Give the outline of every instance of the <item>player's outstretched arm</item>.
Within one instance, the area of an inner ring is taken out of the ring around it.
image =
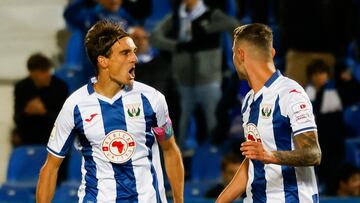
[[[294,145],[295,149],[291,151],[275,151],[269,152],[264,149],[261,142],[257,142],[249,141],[242,143],[240,150],[244,153],[242,154],[248,158],[261,161],[266,164],[269,163],[282,165],[295,166],[312,166],[319,165],[321,161],[321,151],[318,140],[316,131],[308,131],[294,136]]]
[[[175,142],[174,136],[171,136],[170,138],[159,142],[163,151],[164,156],[165,166],[166,172],[169,179],[172,191],[173,197],[173,202],[176,203],[183,203],[184,201],[183,196],[184,198],[184,168],[182,160],[180,151],[178,147]]]
[[[231,181],[222,192],[219,196],[216,201],[216,203],[228,203],[234,201],[234,200],[245,192],[248,178],[248,169],[249,159],[245,158]]]
[[[53,197],[55,191],[58,172],[60,166],[63,160],[64,159],[56,157],[49,153],[46,161],[43,167],[41,168],[38,182],[36,192],[36,202],[39,203],[50,203]]]

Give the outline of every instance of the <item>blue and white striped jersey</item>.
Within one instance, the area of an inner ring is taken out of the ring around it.
[[[166,202],[162,171],[161,167],[158,143],[151,129],[152,127],[163,126],[168,118],[168,108],[164,96],[153,88],[135,81],[132,88],[126,88],[120,91],[111,99],[96,93],[93,88],[95,80],[80,88],[68,98],[59,114],[48,142],[48,151],[55,156],[64,158],[75,139],[82,153],[82,181],[78,191],[79,202],[147,202],[151,203],[158,202]]]
[[[276,71],[266,83],[262,89],[255,94],[252,89],[245,97],[242,109],[245,133],[246,139],[261,141],[265,149],[269,151],[280,150],[294,150],[294,145],[293,140],[294,136],[307,131],[313,131],[317,129],[314,119],[311,103],[303,88],[294,81],[286,77],[282,76],[280,72]],[[258,202],[314,203],[318,203],[318,192],[314,167],[298,167],[284,166],[272,164],[265,164],[256,160],[249,160],[248,180],[246,192],[247,196],[243,203]]]

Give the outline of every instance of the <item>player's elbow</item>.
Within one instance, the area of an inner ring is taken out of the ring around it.
[[[320,148],[316,148],[318,149],[313,150],[313,158],[314,156],[313,161],[313,165],[315,166],[319,166],[321,162],[322,154]]]

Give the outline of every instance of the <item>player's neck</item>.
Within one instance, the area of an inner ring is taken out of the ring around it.
[[[258,63],[249,69],[248,74],[250,87],[253,89],[255,94],[261,89],[276,70],[274,66],[274,64],[269,62],[270,63]]]
[[[124,85],[120,85],[109,78],[98,77],[98,81],[94,84],[94,88],[95,92],[104,96],[108,98],[113,98],[123,87],[124,89]]]

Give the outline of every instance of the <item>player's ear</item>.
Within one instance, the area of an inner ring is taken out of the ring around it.
[[[272,57],[273,59],[276,53],[276,51],[273,47],[271,50]]]
[[[99,55],[97,58],[97,61],[99,65],[99,68],[107,68],[108,64],[108,59],[104,56]]]

